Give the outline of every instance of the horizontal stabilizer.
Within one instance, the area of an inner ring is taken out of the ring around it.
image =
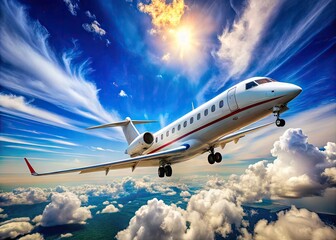
[[[85,129],[88,130],[103,128],[113,127],[126,126],[131,122],[134,124],[144,124],[158,122],[154,120],[131,120],[130,118],[126,118],[125,120],[117,122],[111,123],[101,125],[93,126]]]

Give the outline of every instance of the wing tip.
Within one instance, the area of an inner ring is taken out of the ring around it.
[[[31,175],[36,176],[38,175],[34,169],[29,162],[27,158],[24,158],[24,159],[29,170],[31,174]]]

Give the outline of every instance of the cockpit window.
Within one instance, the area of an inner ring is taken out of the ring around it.
[[[264,78],[266,79],[262,79],[254,80],[259,84],[263,84],[268,83],[273,81],[270,79]]]
[[[250,89],[259,85],[253,81],[246,84],[246,90]]]

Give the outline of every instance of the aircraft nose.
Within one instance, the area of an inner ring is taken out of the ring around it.
[[[294,98],[302,92],[302,88],[296,85],[292,84],[289,84],[288,82],[286,89],[287,94],[285,95],[291,96],[289,97]]]

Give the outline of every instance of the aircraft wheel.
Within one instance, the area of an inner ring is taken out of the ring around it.
[[[164,169],[165,171],[165,173],[167,177],[171,177],[172,175],[172,169],[170,165],[166,165]]]
[[[281,127],[285,126],[285,120],[283,119],[277,119],[275,123],[276,123],[276,126]]]
[[[211,153],[211,154],[208,155],[208,160],[209,164],[214,164],[215,162],[215,155]]]
[[[220,163],[222,160],[222,155],[218,152],[217,152],[214,154],[215,162]]]
[[[165,173],[165,171],[164,167],[159,167],[158,170],[158,176],[161,178],[163,178]]]
[[[280,119],[278,119],[275,121],[275,125],[277,125],[277,127],[281,127],[285,126],[286,123],[285,120],[278,118]]]

